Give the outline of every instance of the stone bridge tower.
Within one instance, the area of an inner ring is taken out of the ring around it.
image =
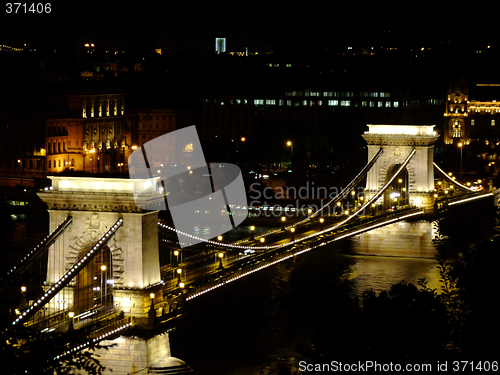
[[[372,196],[384,186],[405,160],[412,150],[417,150],[404,170],[394,181],[392,185],[379,201],[386,208],[408,204],[432,210],[434,200],[433,195],[434,185],[433,146],[438,138],[433,125],[376,125],[368,124],[369,131],[362,135],[368,145],[368,161],[376,154],[381,147],[384,151],[370,170],[367,175],[365,194],[368,198]]]

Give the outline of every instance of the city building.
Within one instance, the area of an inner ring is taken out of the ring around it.
[[[497,139],[500,134],[500,84],[490,83],[479,83],[471,84],[464,80],[457,80],[450,83],[448,89],[446,105],[446,109],[444,115],[444,144],[451,144],[460,142],[467,144],[474,140],[481,141],[489,143]]]
[[[226,51],[226,38],[216,38],[215,41],[215,49],[217,54],[225,53]]]
[[[149,109],[141,108],[133,111],[131,118],[131,124],[130,129],[132,146],[134,149],[141,146],[145,143],[166,133],[176,130],[177,126],[176,122],[176,111],[173,109]]]
[[[46,174],[61,172],[66,169],[95,173],[102,172],[113,172],[120,171],[127,162],[128,156],[131,150],[129,123],[125,114],[125,93],[102,93],[94,92],[80,92],[67,95],[68,107],[68,117],[48,119],[46,123]]]
[[[247,137],[254,135],[255,129],[264,119],[272,119],[276,121],[299,121],[312,132],[317,131],[321,124],[331,123],[333,117],[342,114],[350,114],[362,126],[369,122],[386,123],[403,123],[414,124],[439,123],[445,101],[444,97],[437,95],[422,96],[370,89],[362,90],[337,90],[318,88],[306,88],[295,90],[222,90],[212,93],[203,95],[201,123],[203,139],[208,141],[218,137],[230,139],[238,138],[242,136]]]

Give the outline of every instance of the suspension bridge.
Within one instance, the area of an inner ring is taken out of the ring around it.
[[[433,162],[433,146],[438,137],[432,126],[388,125],[368,125],[369,131],[363,135],[368,145],[368,163],[340,193],[319,209],[294,223],[230,243],[179,231],[170,224],[158,221],[158,210],[164,204],[154,192],[140,198],[148,203],[148,211],[134,201],[134,190],[148,181],[104,178],[51,177],[53,189],[38,194],[47,205],[50,216],[50,234],[3,276],[0,292],[19,296],[20,303],[12,312],[12,326],[29,326],[45,332],[64,332],[70,329],[82,329],[89,341],[62,353],[56,359],[84,349],[94,342],[118,343],[117,347],[101,354],[104,364],[113,364],[113,374],[160,372],[179,373],[191,371],[185,363],[171,355],[168,333],[175,325],[175,321],[189,301],[261,270],[331,243],[400,221],[416,219],[445,210],[449,206],[484,198],[492,195],[457,182]],[[178,255],[165,266],[160,266],[160,251],[166,243],[168,251],[181,251],[175,239],[192,237],[197,243],[190,252],[192,256],[179,260]],[[353,192],[364,183],[364,193],[354,197]],[[445,189],[435,185],[436,175],[443,180]],[[344,210],[342,202],[352,200],[351,208]]]

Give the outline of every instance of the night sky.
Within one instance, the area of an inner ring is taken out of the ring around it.
[[[457,6],[445,8],[432,8],[399,2],[396,6],[386,2],[352,2],[348,5],[336,1],[326,2],[309,1],[294,5],[290,3],[252,2],[189,2],[169,1],[152,4],[140,1],[72,2],[67,1],[52,5],[52,14],[6,14],[3,8],[0,17],[0,42],[20,42],[24,40],[51,45],[80,43],[82,39],[96,39],[103,43],[113,43],[127,45],[147,45],[194,42],[207,45],[212,50],[215,37],[227,37],[228,50],[242,50],[246,46],[266,45],[272,47],[287,45],[341,45],[356,43],[368,46],[375,43],[409,44],[438,39],[462,39],[493,44],[499,41],[495,31],[499,13],[496,9],[481,12]]]

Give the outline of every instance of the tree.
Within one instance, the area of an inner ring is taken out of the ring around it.
[[[44,332],[31,328],[21,326],[6,329],[1,333],[0,356],[2,364],[2,374],[37,374],[57,375],[71,374],[76,369],[85,371],[89,374],[100,375],[105,368],[100,363],[94,352],[97,348],[106,348],[110,346],[101,346],[90,341],[86,349],[74,351],[66,356],[64,353],[81,345],[86,345],[89,340],[78,331],[71,331],[64,333]]]

